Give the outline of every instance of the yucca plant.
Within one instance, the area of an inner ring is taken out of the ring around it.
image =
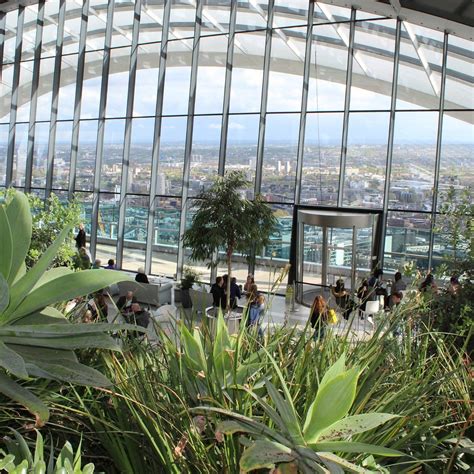
[[[16,191],[7,202],[0,206],[0,392],[24,406],[36,416],[36,423],[39,427],[48,420],[49,413],[45,404],[29,390],[15,381],[14,377],[25,380],[37,377],[94,386],[105,386],[111,384],[101,373],[78,362],[73,350],[92,347],[106,349],[119,350],[118,344],[106,333],[118,327],[106,324],[72,324],[52,305],[88,294],[127,278],[123,273],[98,270],[76,272],[64,267],[48,269],[70,228],[65,228],[31,269],[26,271],[25,260],[30,244],[32,229],[30,208],[26,196]]]
[[[41,474],[94,474],[94,465],[90,463],[82,467],[81,456],[81,444],[80,442],[75,454],[71,444],[66,442],[55,460],[54,449],[51,439],[51,444],[49,458],[45,455],[45,447],[43,438],[40,432],[36,431],[36,439],[35,448],[32,453],[26,441],[16,430],[11,429],[15,439],[5,436],[2,443],[6,446],[6,451],[0,448],[0,472],[3,470],[10,474],[24,474],[28,473]]]

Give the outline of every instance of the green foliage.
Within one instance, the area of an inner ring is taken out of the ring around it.
[[[15,192],[6,203],[0,206],[0,233],[4,244],[0,249],[0,286],[2,293],[0,300],[0,392],[24,406],[36,416],[37,425],[41,426],[49,418],[49,411],[45,404],[29,390],[15,381],[13,377],[26,380],[36,377],[95,386],[110,385],[109,381],[98,371],[79,363],[73,350],[91,347],[118,350],[117,343],[106,333],[116,326],[104,324],[85,325],[81,324],[72,324],[52,305],[94,292],[116,282],[126,279],[120,272],[109,272],[102,270],[74,272],[65,267],[50,268],[53,260],[70,230],[67,226],[46,250],[33,267],[26,271],[25,261],[30,245],[32,229],[30,208],[26,196]]]
[[[191,259],[196,260],[209,261],[211,266],[217,264],[216,257],[219,250],[224,250],[228,269],[227,305],[229,307],[231,267],[232,255],[236,252],[249,256],[260,251],[263,247],[269,243],[269,238],[275,226],[276,221],[271,209],[261,196],[257,195],[252,201],[242,197],[242,193],[251,184],[240,171],[232,171],[223,176],[217,176],[209,189],[203,191],[198,195],[194,206],[195,210],[190,228],[183,234],[183,244],[191,249]]]
[[[183,275],[180,284],[181,289],[188,289],[192,288],[193,284],[198,280],[201,274],[197,271],[190,267],[186,266],[185,266],[183,270]]]
[[[246,472],[264,467],[272,469],[282,462],[295,461],[302,473],[324,472],[324,466],[330,469],[333,463],[342,468],[348,468],[356,472],[361,470],[334,454],[329,458],[325,457],[327,453],[343,452],[348,453],[369,453],[381,456],[402,456],[401,452],[380,446],[354,442],[347,437],[375,428],[398,416],[378,413],[346,417],[355,399],[357,380],[360,373],[356,367],[345,371],[345,353],[327,371],[320,384],[315,398],[306,415],[303,429],[300,424],[289,389],[275,361],[271,360],[278,375],[283,396],[270,381],[266,380],[265,384],[274,408],[255,394],[254,397],[271,420],[274,430],[252,419],[219,409],[209,408],[203,410],[215,411],[221,414],[226,414],[234,419],[233,423],[223,422],[216,427],[217,433],[232,434],[239,432],[248,434],[255,440],[243,453],[240,463],[241,471]],[[324,438],[339,439],[344,441],[319,441]]]
[[[443,334],[432,332],[420,322],[415,333],[409,316],[418,309],[414,301],[408,313],[386,315],[386,326],[380,326],[371,340],[353,340],[328,333],[323,344],[312,345],[310,330],[301,332],[294,328],[273,328],[268,342],[263,345],[245,327],[236,335],[229,335],[223,320],[213,332],[204,324],[198,329],[178,324],[176,335],[160,332],[161,343],[154,346],[133,341],[125,353],[87,352],[83,356],[115,383],[108,391],[89,387],[71,387],[58,393],[51,391],[47,400],[55,415],[55,438],[67,427],[69,440],[73,429],[80,433],[97,468],[113,472],[211,473],[222,472],[237,474],[267,447],[267,456],[257,462],[275,464],[282,473],[302,472],[302,466],[310,472],[320,472],[321,465],[333,472],[347,471],[388,473],[415,472],[419,469],[428,474],[444,472],[451,458],[454,472],[469,463],[464,433],[471,415],[469,374],[462,362],[461,355]],[[346,415],[326,417],[325,428],[318,427],[315,438],[304,439],[314,434],[309,421],[321,408],[314,405],[316,398],[332,409],[322,395],[329,396],[341,375],[357,382],[354,399],[351,391],[347,402],[337,401],[338,414],[346,412],[345,407],[353,400]],[[403,329],[401,340],[395,340],[390,336],[395,327]],[[22,415],[7,409],[9,423]],[[247,429],[243,437],[231,436],[222,433],[242,433],[242,425]]]
[[[26,440],[15,430],[11,429],[15,439],[5,437],[2,439],[7,451],[0,449],[0,471],[5,471],[10,474],[21,474],[25,473],[46,474],[94,474],[94,465],[90,463],[82,467],[81,458],[81,445],[80,443],[75,454],[70,443],[66,442],[55,461],[53,446],[51,446],[48,462],[45,453],[45,447],[42,435],[38,430],[36,433],[36,440],[34,452],[31,452]]]

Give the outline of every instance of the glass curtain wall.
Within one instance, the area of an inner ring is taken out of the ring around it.
[[[351,208],[372,208],[385,211],[382,259],[385,268],[394,271],[412,260],[421,268],[431,268],[451,252],[443,236],[433,236],[437,216],[447,190],[453,185],[458,192],[474,185],[474,91],[472,41],[401,20],[322,2],[278,0],[87,0],[81,1],[47,0],[0,15],[0,187],[11,186],[47,197],[51,192],[81,202],[93,258],[116,258],[120,267],[132,270],[143,265],[148,273],[179,277],[184,263],[189,264],[188,251],[180,245],[180,235],[190,222],[193,199],[219,171],[244,170],[252,184],[246,192],[249,199],[261,192],[273,208],[278,224],[270,244],[257,258],[253,270],[261,287],[266,287],[273,272],[288,263],[293,209],[297,204]],[[239,280],[249,271],[244,256],[235,256]],[[198,262],[205,279],[210,275],[203,262]]]

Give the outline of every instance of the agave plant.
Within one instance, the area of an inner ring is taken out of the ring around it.
[[[80,443],[75,454],[71,444],[67,441],[56,459],[54,457],[54,452],[52,442],[49,457],[47,465],[44,450],[44,442],[41,433],[37,430],[37,435],[34,452],[32,453],[26,441],[17,431],[12,429],[15,440],[4,436],[3,441],[6,446],[7,451],[0,449],[0,471],[4,470],[8,473],[13,474],[20,474],[31,472],[37,474],[94,474],[94,466],[91,462],[83,467],[81,465],[81,445]]]
[[[48,269],[70,228],[65,228],[33,267],[27,273],[25,265],[25,258],[29,249],[32,231],[31,216],[28,200],[24,194],[15,192],[7,203],[0,206],[0,392],[24,406],[36,416],[36,422],[39,427],[48,420],[49,412],[44,403],[30,391],[15,381],[12,376],[26,380],[32,377],[37,377],[94,386],[106,386],[110,383],[101,373],[78,362],[73,350],[85,348],[119,349],[116,343],[106,332],[117,326],[105,324],[72,324],[52,305],[88,294],[127,278],[124,274],[102,270],[74,272],[64,267]]]
[[[244,438],[240,441],[247,447],[240,460],[240,467],[243,472],[264,468],[272,469],[279,464],[287,465],[291,464],[302,473],[329,472],[341,473],[344,469],[354,472],[367,472],[367,470],[340,457],[334,453],[372,454],[385,457],[394,456],[402,456],[401,452],[380,446],[354,441],[353,436],[375,428],[398,416],[397,415],[382,413],[372,413],[347,416],[355,399],[358,379],[361,371],[356,367],[346,370],[345,363],[345,353],[327,371],[321,381],[314,400],[310,406],[303,423],[299,419],[290,393],[276,362],[272,359],[282,389],[283,396],[269,380],[264,381],[271,404],[248,389],[247,390],[272,422],[272,428],[253,418],[225,410],[211,407],[200,407],[195,410],[213,412],[233,418],[219,423],[216,429],[216,438],[221,439],[224,434],[244,433],[251,436],[252,440]]]

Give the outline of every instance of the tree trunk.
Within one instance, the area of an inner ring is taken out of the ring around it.
[[[231,263],[233,250],[231,246],[227,251],[227,269],[228,275],[226,293],[226,313],[230,312],[230,297],[231,277],[232,279],[231,270]]]

